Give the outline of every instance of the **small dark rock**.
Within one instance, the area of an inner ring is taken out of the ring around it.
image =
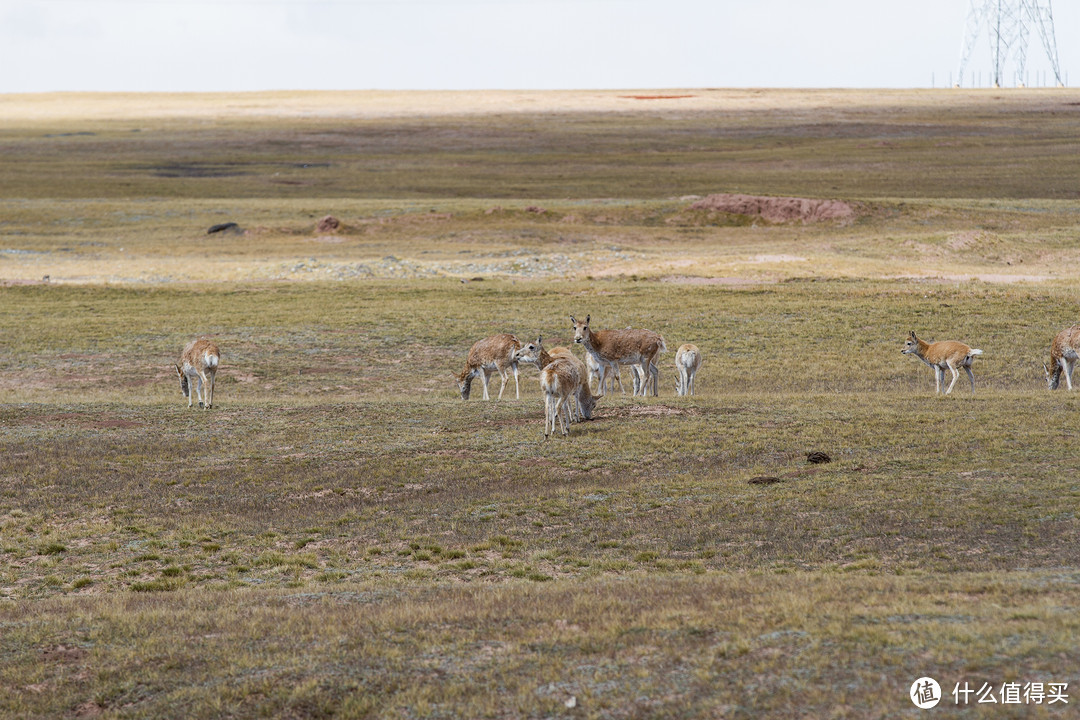
[[[242,233],[238,224],[234,222],[227,222],[214,225],[207,230],[207,234],[211,234],[223,232],[228,232],[238,234]]]
[[[819,464],[828,463],[832,461],[831,457],[827,453],[820,451],[815,451],[807,453],[807,461],[812,464]]]

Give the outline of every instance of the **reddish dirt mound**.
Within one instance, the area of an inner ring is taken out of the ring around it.
[[[318,232],[323,233],[332,232],[336,231],[340,228],[341,224],[339,219],[331,215],[327,215],[320,219],[317,224],[316,228]]]
[[[800,221],[805,223],[826,220],[851,220],[855,215],[855,210],[843,201],[786,197],[755,196],[736,194],[714,194],[690,204],[690,209],[712,211],[760,217],[771,222],[785,222]]]
[[[690,98],[697,97],[694,95],[622,95],[618,97],[625,99],[648,100],[677,99]]]

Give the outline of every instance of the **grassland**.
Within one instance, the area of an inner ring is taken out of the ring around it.
[[[1042,368],[1053,333],[1076,320],[1080,95],[1074,92],[689,92],[684,100],[641,102],[624,93],[328,94],[225,96],[8,96],[0,100],[0,464],[0,715],[15,717],[177,717],[477,717],[895,717],[921,714],[907,697],[911,681],[928,674],[943,685],[942,713],[1003,716],[1075,716],[1080,619],[1076,397],[1046,391]],[[674,346],[693,340],[706,355],[695,398],[674,398],[670,354],[663,357],[660,398],[604,397],[593,420],[545,443],[535,369],[522,370],[522,399],[461,402],[452,380],[473,340],[501,331],[567,343],[570,314],[591,314],[597,327],[650,326]],[[782,224],[690,210],[687,195],[742,191],[844,199],[858,209],[850,223]],[[898,353],[907,330],[977,344],[976,389],[936,399],[929,369]],[[170,363],[193,334],[215,336],[225,355],[212,413],[187,410]],[[1070,704],[954,707],[952,687],[1010,682],[1070,682]],[[238,221],[245,235],[206,235],[209,224]],[[336,233],[316,232],[315,220],[331,212],[344,223]],[[808,465],[811,450],[827,451],[833,463]]]

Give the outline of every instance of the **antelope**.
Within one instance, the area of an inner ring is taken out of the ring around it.
[[[645,395],[649,386],[655,387],[658,377],[658,368],[655,363],[650,362],[649,367],[649,373],[643,380],[638,366],[631,365],[631,373],[633,377],[633,394],[638,394]]]
[[[933,369],[935,374],[935,394],[939,393],[944,380],[944,375],[946,368],[952,372],[952,380],[944,394],[949,395],[959,376],[959,368],[963,368],[969,377],[973,394],[975,385],[971,367],[974,357],[983,354],[982,349],[974,349],[963,343],[955,341],[943,341],[928,343],[918,338],[912,330],[902,350],[902,354],[914,355]]]
[[[188,399],[188,408],[192,407],[194,399],[190,384],[197,381],[195,389],[197,394],[200,408],[212,409],[215,378],[220,360],[219,346],[208,340],[200,338],[192,341],[186,345],[182,352],[180,364],[174,366],[179,377],[181,393]]]
[[[606,394],[608,385],[610,385],[610,391],[614,392],[616,382],[621,392],[625,395],[625,390],[622,385],[620,375],[620,367],[617,362],[608,364],[602,362],[590,353],[586,352],[585,359],[588,375],[588,381],[590,385],[595,381],[600,395]]]
[[[678,375],[676,382],[676,392],[678,396],[694,395],[694,382],[696,374],[702,363],[702,358],[700,350],[696,345],[687,343],[680,346],[675,354],[675,364]]]
[[[575,343],[583,344],[588,353],[594,356],[599,363],[621,363],[630,364],[644,381],[635,383],[634,394],[645,395],[650,377],[653,381],[653,395],[657,395],[658,368],[654,365],[658,354],[667,350],[662,336],[650,330],[638,329],[591,331],[589,324],[592,317],[588,315],[583,323],[570,316],[575,334]],[[603,395],[603,387],[599,387],[598,395]]]
[[[1044,366],[1048,389],[1053,390],[1058,389],[1063,369],[1068,391],[1073,389],[1071,377],[1078,359],[1078,349],[1080,349],[1080,325],[1074,325],[1058,333],[1052,341],[1050,367]]]
[[[571,395],[577,395],[581,409],[587,417],[591,417],[595,400],[588,388],[585,375],[580,370],[585,367],[579,360],[563,357],[558,357],[547,364],[542,370],[540,379],[545,401],[545,440],[555,431],[556,418],[559,422],[563,436],[568,435],[567,423],[564,416],[563,409]]]
[[[526,344],[515,353],[515,359],[520,362],[533,364],[542,372],[546,367],[555,361],[564,359],[575,365],[581,383],[571,396],[574,401],[575,407],[571,413],[569,403],[565,406],[568,415],[573,415],[575,419],[582,420],[591,419],[596,399],[592,394],[587,379],[587,369],[585,364],[580,360],[566,347],[554,347],[549,351],[544,349],[541,336],[534,341]]]
[[[498,371],[502,380],[498,397],[500,401],[508,381],[507,368],[513,371],[516,397],[520,400],[519,376],[518,365],[512,356],[521,347],[521,343],[513,334],[499,334],[477,341],[470,349],[464,369],[456,377],[460,394],[463,400],[469,400],[472,380],[479,375],[483,383],[483,400],[489,400],[488,384],[490,375],[494,372]]]

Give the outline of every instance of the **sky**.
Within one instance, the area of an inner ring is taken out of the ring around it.
[[[0,0],[0,93],[68,91],[163,91],[582,89],[744,87],[912,88],[945,87],[957,80],[970,0],[525,0]],[[1080,84],[1080,0],[1058,0],[1053,7],[1059,63],[1064,80],[1072,66]],[[990,33],[982,31],[965,72],[965,86],[991,84]],[[1028,40],[1027,84],[1054,84],[1039,32],[1033,28]],[[1011,87],[1014,63],[1007,64]]]

